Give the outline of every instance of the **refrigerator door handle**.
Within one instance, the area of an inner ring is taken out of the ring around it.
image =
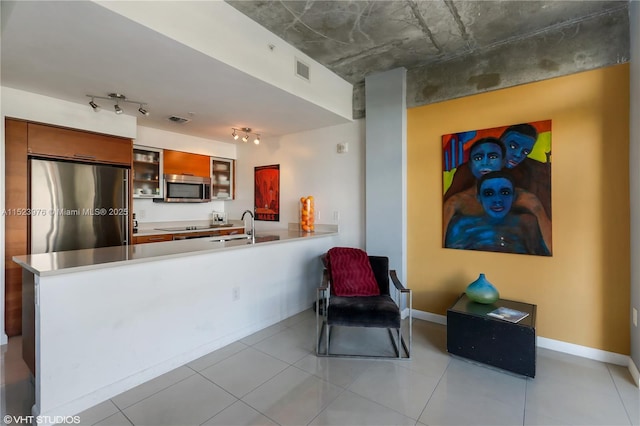
[[[121,204],[125,206],[126,217],[125,215],[123,220],[124,230],[123,235],[124,239],[123,244],[125,246],[129,244],[129,223],[130,219],[129,204],[129,176],[130,170],[126,168],[125,172],[124,183],[123,181],[124,187],[124,191],[122,191],[123,197],[123,204]]]

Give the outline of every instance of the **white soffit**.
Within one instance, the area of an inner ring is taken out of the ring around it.
[[[254,77],[313,103],[337,114],[348,120],[352,120],[352,84],[348,82],[221,0],[207,1],[94,1],[104,7],[158,32]],[[310,65],[312,77],[310,82],[302,80],[295,75],[296,58],[301,58]]]
[[[351,121],[352,86],[311,60],[311,84],[294,75],[294,56],[306,57],[231,7],[222,2],[166,2],[158,1],[108,2],[107,7],[92,1],[4,1],[0,4],[2,11],[1,85],[5,87],[76,103],[90,111],[86,94],[102,96],[112,92],[124,93],[128,98],[146,102],[151,115],[147,117],[138,114],[136,105],[123,105],[124,115],[135,116],[137,125],[231,143],[231,127],[250,127],[265,138],[321,128]],[[115,114],[111,102],[95,100],[104,108],[94,115]],[[175,124],[166,118],[174,115],[192,119],[187,124]],[[265,44],[272,40],[275,47],[272,52]]]

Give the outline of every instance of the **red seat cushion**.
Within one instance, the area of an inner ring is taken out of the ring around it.
[[[331,281],[331,293],[338,296],[376,296],[380,295],[380,290],[366,252],[357,248],[335,247],[328,251],[327,257]]]

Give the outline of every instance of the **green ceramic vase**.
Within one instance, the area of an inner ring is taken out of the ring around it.
[[[466,294],[469,299],[475,302],[485,304],[491,304],[495,302],[499,299],[499,291],[486,279],[485,274],[481,273],[477,279],[466,287]]]

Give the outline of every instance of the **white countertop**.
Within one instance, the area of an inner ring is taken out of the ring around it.
[[[306,239],[337,235],[338,231],[337,225],[316,225],[316,232],[308,233],[299,231],[296,224],[291,224],[288,230],[256,231],[256,242],[252,243],[251,239],[242,239],[223,241],[218,241],[213,238],[201,238],[193,239],[109,247],[19,256],[14,256],[13,261],[33,273],[40,276],[54,275],[120,266],[124,264],[156,261],[161,259],[174,258],[226,250],[247,249],[268,244],[279,244]]]

